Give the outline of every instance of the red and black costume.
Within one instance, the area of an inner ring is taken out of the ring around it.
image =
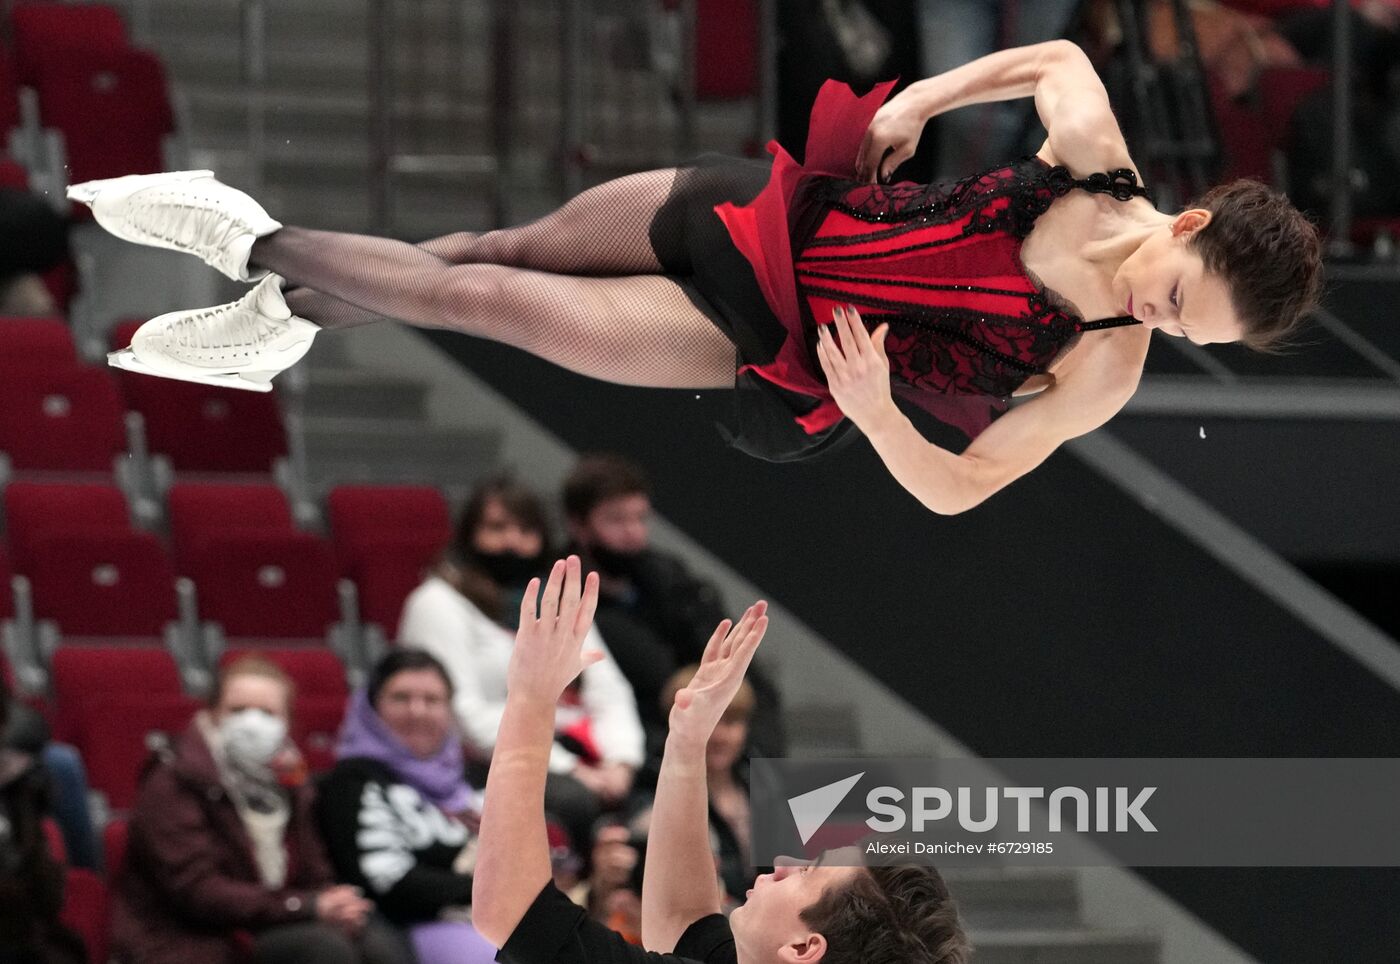
[[[836,304],[855,304],[869,328],[890,322],[886,347],[896,392],[972,438],[987,426],[1027,377],[1044,372],[1081,332],[1138,323],[1129,316],[1085,322],[1026,272],[1019,250],[1037,220],[1057,198],[1077,188],[1126,200],[1147,194],[1127,168],[1080,178],[1033,157],[947,185],[872,185],[854,180],[854,167],[865,131],[893,84],[883,84],[859,98],[844,85],[828,81],[814,104],[806,157],[800,165],[777,144],[767,185],[748,204],[722,203],[714,208],[752,272],[764,305],[731,289],[711,296],[741,354],[738,447],[772,461],[805,458],[824,450],[849,428],[828,390],[815,353],[816,325],[829,322]],[[742,328],[781,325],[781,337]],[[703,277],[696,277],[701,291],[710,297]],[[722,306],[742,307],[740,318]],[[777,424],[785,410],[789,425]]]

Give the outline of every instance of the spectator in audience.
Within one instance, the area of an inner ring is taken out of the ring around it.
[[[407,599],[398,635],[402,642],[428,650],[444,664],[453,685],[455,713],[466,741],[481,754],[491,754],[506,699],[506,669],[514,643],[512,630],[526,582],[538,569],[549,543],[545,506],[537,494],[517,481],[498,478],[480,485],[465,504],[451,548],[439,566]],[[551,753],[548,809],[562,822],[579,853],[586,855],[593,826],[604,809],[619,807],[631,791],[634,775],[644,758],[644,738],[633,691],[616,663],[610,657],[591,666],[562,698],[556,713],[556,740]],[[589,645],[601,652],[609,651],[595,632]]]
[[[1063,37],[1078,3],[1072,0],[917,0],[925,78],[945,72],[1003,48],[1029,45]],[[1021,101],[981,104],[955,111],[936,119],[940,150],[937,177],[961,177],[1036,151],[1040,142],[1027,146],[1014,143],[1030,116]]]
[[[0,744],[35,758],[50,777],[52,794],[51,808],[62,834],[69,865],[94,870],[98,870],[98,849],[88,801],[88,782],[85,768],[78,750],[71,745],[53,742],[47,722],[30,707],[16,701],[11,703],[9,723],[4,726]]]
[[[0,964],[86,964],[86,955],[81,940],[58,921],[63,902],[64,870],[49,852],[42,824],[47,806],[48,781],[34,757],[7,745],[0,747]],[[0,729],[6,726],[12,706],[8,685],[0,675]]]
[[[651,506],[649,485],[641,467],[616,455],[594,454],[583,457],[564,482],[563,502],[573,550],[600,576],[600,595],[596,622],[623,672],[631,682],[655,743],[664,737],[665,719],[659,708],[663,687],[679,666],[698,662],[712,628],[723,616],[723,603],[715,587],[692,574],[680,559],[650,545]],[[753,723],[750,748],[753,756],[782,756],[786,748],[777,689],[759,666],[749,676],[759,696],[759,712]]]
[[[131,817],[126,865],[116,886],[114,941],[118,958],[136,964],[234,964],[250,951],[257,964],[315,961],[319,964],[407,964],[411,957],[399,933],[370,915],[373,906],[352,886],[335,884],[311,815],[311,794],[299,756],[286,738],[293,683],[275,664],[252,655],[233,662],[220,673],[209,709],[199,712],[171,752],[164,753],[145,774]]]
[[[465,780],[461,739],[452,716],[452,684],[443,665],[428,652],[400,647],[379,660],[365,689],[353,695],[337,748],[337,764],[318,792],[316,807],[318,821],[339,879],[363,887],[387,920],[408,930],[419,964],[489,964],[497,952],[471,927],[469,915],[474,833],[479,817],[477,793]]]
[[[11,187],[0,187],[0,315],[45,316],[57,314],[59,309],[40,275],[64,261],[68,256],[67,222],[40,195]]]
[[[756,697],[753,689],[746,680],[741,682],[706,744],[705,760],[711,842],[718,874],[730,908],[744,901],[746,892],[753,885],[754,871],[751,860],[748,761],[744,753],[749,723],[755,709]],[[691,684],[700,668],[696,663],[677,671],[664,687],[661,701],[664,714],[669,717],[677,693]],[[649,802],[633,819],[632,828],[643,835],[649,830],[651,811]]]

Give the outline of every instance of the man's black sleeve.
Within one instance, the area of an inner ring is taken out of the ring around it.
[[[657,954],[628,943],[619,934],[588,916],[585,910],[572,902],[551,881],[546,884],[496,956],[500,964],[679,964],[690,961],[704,961],[708,964],[735,964],[732,936],[722,915],[712,915],[692,924],[679,941],[676,954]],[[715,957],[691,958],[681,953],[682,947],[717,949]],[[723,928],[728,943],[714,939],[718,926]]]

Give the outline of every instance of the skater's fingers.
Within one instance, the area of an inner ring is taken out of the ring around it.
[[[564,579],[559,601],[558,619],[559,625],[572,628],[580,603],[582,575],[579,556],[570,554],[564,562]]]
[[[553,566],[544,589],[541,595],[539,609],[539,621],[548,629],[552,628],[556,622],[565,569],[565,560],[557,560]]]
[[[819,326],[817,350],[819,361],[827,378],[828,382],[835,380],[840,373],[838,366],[839,349],[831,343],[831,337],[826,326]]]
[[[702,665],[717,659],[723,642],[730,630],[733,624],[731,620],[725,619],[720,622],[707,643],[700,661]]]
[[[889,334],[890,326],[888,322],[883,322],[870,334],[874,353],[883,367],[887,367],[888,360],[886,351],[885,342]]]
[[[597,606],[599,590],[599,578],[596,571],[589,573],[584,581],[584,588],[578,611],[575,618],[574,629],[577,636],[581,639],[587,634],[592,625]]]
[[[852,317],[854,310],[843,306],[837,309],[837,316],[843,351],[848,359],[859,359],[864,353],[863,341],[868,341],[863,328],[858,322],[858,316]]]
[[[528,583],[521,602],[519,626],[524,627],[533,623],[536,618],[539,593],[541,581],[538,577],[534,577]]]
[[[727,660],[733,652],[736,641],[744,636],[755,618],[754,607],[751,606],[744,612],[739,620],[726,636],[721,646],[719,656],[720,660]]]

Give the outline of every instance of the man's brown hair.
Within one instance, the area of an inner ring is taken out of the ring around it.
[[[1277,351],[1318,304],[1322,282],[1321,242],[1316,226],[1292,205],[1288,198],[1255,180],[1241,179],[1214,188],[1190,206],[1211,210],[1212,220],[1191,237],[1190,247],[1202,257],[1206,269],[1224,280],[1244,330],[1242,343],[1258,351]]]
[[[650,495],[650,488],[643,470],[635,463],[616,455],[595,453],[582,456],[564,482],[562,496],[566,516],[577,521],[583,521],[597,505],[614,498],[636,494]]]
[[[965,964],[970,958],[972,947],[960,923],[957,906],[937,869],[923,866],[863,867],[848,886],[828,888],[823,896],[799,914],[804,924],[825,937],[828,946],[820,964]]]

